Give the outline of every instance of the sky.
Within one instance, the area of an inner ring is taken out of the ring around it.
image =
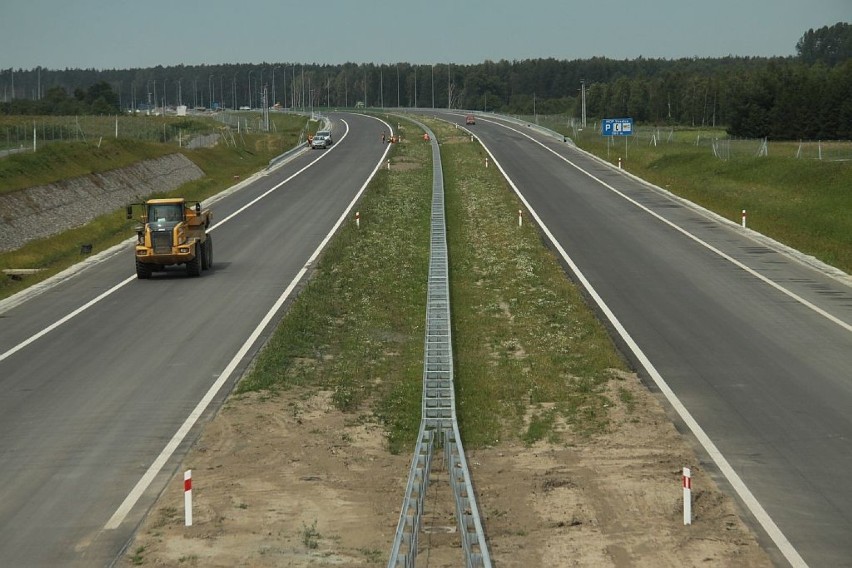
[[[795,55],[796,43],[806,31],[841,22],[852,23],[852,0],[565,0],[203,0],[0,0],[0,73],[13,69],[54,69],[77,68],[116,69],[230,63],[313,63],[322,64],[361,63],[472,64],[487,61],[551,58],[571,60],[602,56],[617,59]]]

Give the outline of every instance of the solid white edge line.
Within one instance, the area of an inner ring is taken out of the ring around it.
[[[523,135],[585,175],[609,190],[697,243],[751,275],[755,277],[813,311],[848,331],[852,332],[852,325],[831,314],[790,290],[784,287],[720,250],[658,214],[582,168],[570,160],[526,134],[508,126],[492,121],[488,121]]]
[[[382,156],[369,176],[335,224],[264,317],[210,388],[138,482],[104,526],[104,530],[113,530],[118,528],[182,442],[218,392],[231,376],[239,364],[281,307],[318,257],[327,244],[345,220],[382,165],[390,149],[389,143]],[[393,132],[390,125],[376,118],[382,122]]]
[[[478,140],[511,186],[518,197],[533,216],[540,227],[607,318],[654,381],[657,386],[726,478],[742,500],[790,564],[796,568],[808,566],[803,559],[748,488],[727,460],[671,389],[654,366],[607,305],[528,202],[488,147],[480,140]],[[502,124],[494,123],[524,135],[525,134]],[[574,164],[570,164],[581,171],[585,171]],[[601,181],[587,174],[604,185]]]
[[[127,278],[83,305],[79,307],[40,331],[0,355],[0,362],[47,334],[91,307],[126,285],[137,277],[135,275]]]
[[[136,279],[135,274],[119,283],[45,328],[0,355],[0,362],[67,322]],[[231,214],[209,228],[207,232],[211,232],[272,193],[318,162],[332,150],[327,150],[307,165]],[[341,120],[346,126],[346,130],[340,141],[344,140],[349,132],[349,126],[346,120]],[[129,242],[135,239],[135,237],[112,248],[123,247]],[[115,254],[111,253],[104,258],[109,258]],[[216,195],[210,198],[215,199]]]

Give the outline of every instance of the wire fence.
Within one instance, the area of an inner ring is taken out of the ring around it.
[[[636,125],[631,136],[610,137],[607,143],[615,147],[637,147],[641,145],[648,147],[664,147],[672,145],[691,145],[705,149],[721,160],[730,160],[769,156],[796,159],[808,159],[830,161],[852,161],[852,141],[823,141],[819,140],[777,141],[769,139],[750,139],[731,137],[721,128],[698,128],[657,127]],[[582,137],[595,136],[602,137],[600,121],[588,121],[584,129],[578,119],[554,116],[540,115],[534,117],[518,117],[569,136],[576,140]]]
[[[185,116],[167,115],[60,116],[28,117],[0,117],[0,156],[22,151],[31,151],[45,144],[60,142],[82,142],[98,144],[105,139],[125,139],[163,143],[171,143],[181,147],[194,147],[211,146],[220,141],[235,146],[241,135],[266,132],[277,133],[280,128],[278,118],[283,119],[289,113],[219,112],[218,113],[190,114]]]
[[[7,118],[0,120],[0,150],[29,149],[37,148],[40,144],[59,142],[97,142],[105,138],[126,139],[161,142],[174,142],[181,145],[195,137],[217,133],[222,128],[213,121],[179,117],[103,116],[52,116],[25,119]]]

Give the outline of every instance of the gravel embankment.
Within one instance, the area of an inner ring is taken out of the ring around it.
[[[156,159],[146,160],[125,168],[70,179],[43,186],[33,187],[0,196],[0,252],[16,249],[35,239],[48,237],[69,229],[83,225],[99,216],[113,211],[133,202],[138,202],[155,192],[171,191],[184,183],[203,177],[203,171],[184,155],[176,153]]]

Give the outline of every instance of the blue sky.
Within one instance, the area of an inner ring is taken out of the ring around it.
[[[619,59],[737,56],[795,55],[795,44],[806,30],[840,22],[852,22],[852,0],[541,0],[419,0],[415,2],[404,0],[203,0],[2,0],[0,7],[0,69],[118,68],[227,63],[430,63],[447,62],[460,64],[545,57],[573,60],[601,56]]]

